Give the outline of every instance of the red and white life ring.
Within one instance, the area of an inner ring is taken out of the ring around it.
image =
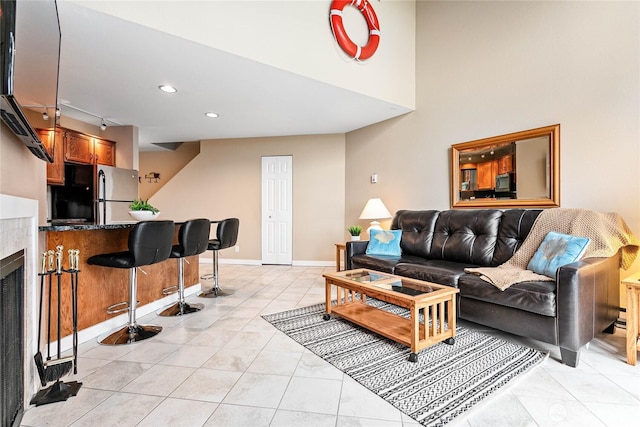
[[[380,28],[378,20],[374,10],[367,0],[334,0],[331,5],[330,10],[330,22],[335,39],[344,52],[355,59],[361,61],[370,58],[376,51],[378,47],[380,39]],[[350,39],[345,30],[342,19],[342,11],[346,5],[353,5],[362,13],[367,23],[369,31],[369,38],[367,44],[362,47],[356,44]]]

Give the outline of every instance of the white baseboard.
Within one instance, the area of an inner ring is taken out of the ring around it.
[[[128,320],[128,313],[125,313],[84,329],[78,331],[78,343],[81,344],[95,339],[108,332],[113,331],[127,324]],[[164,307],[169,305],[177,300],[176,294],[172,294],[163,298],[142,306],[136,308],[136,317],[140,318],[146,315],[154,312]],[[61,338],[61,347],[62,351],[66,351],[72,349],[72,334]],[[202,288],[201,283],[198,283],[185,289],[185,297],[200,292]]]
[[[294,261],[292,262],[292,266],[296,266],[317,267],[335,267],[336,263],[335,260],[329,261],[306,261],[302,260],[300,261]]]
[[[316,267],[328,267],[335,266],[335,260],[327,261],[309,261],[301,260],[299,261],[293,261],[291,266]],[[233,259],[225,259],[219,258],[219,264],[234,265],[263,265],[261,260]],[[200,263],[205,264],[213,264],[213,260],[210,258],[200,258]]]

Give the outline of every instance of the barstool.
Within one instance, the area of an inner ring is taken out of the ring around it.
[[[196,312],[203,308],[203,304],[189,304],[185,302],[184,289],[184,265],[185,257],[198,255],[207,250],[210,230],[210,221],[207,219],[194,219],[186,221],[180,228],[178,235],[178,245],[173,245],[169,258],[177,258],[178,262],[178,285],[162,290],[166,293],[173,293],[177,287],[178,301],[167,308],[158,313],[161,316],[178,316]]]
[[[128,311],[129,317],[128,324],[122,328],[110,334],[99,343],[109,345],[117,345],[133,343],[153,337],[162,331],[162,327],[157,325],[138,325],[136,321],[137,291],[137,267],[149,265],[161,262],[167,259],[171,251],[175,227],[173,221],[167,220],[163,221],[142,221],[137,223],[130,232],[128,238],[128,251],[94,255],[87,260],[87,264],[113,268],[129,269],[129,301],[115,304],[107,308],[108,314],[113,314]]]
[[[233,291],[223,291],[219,288],[218,281],[218,251],[224,249],[234,246],[237,241],[239,225],[239,218],[229,218],[221,221],[212,221],[212,223],[217,223],[216,239],[209,240],[207,249],[213,251],[213,275],[205,275],[200,278],[205,279],[209,279],[213,276],[214,284],[213,288],[200,294],[199,297],[212,298],[223,296],[231,295]]]

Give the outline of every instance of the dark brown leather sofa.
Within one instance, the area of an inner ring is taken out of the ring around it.
[[[555,281],[532,281],[517,283],[503,291],[475,275],[465,273],[464,268],[498,266],[512,257],[527,235],[541,210],[533,209],[519,209],[501,210],[486,209],[482,210],[413,211],[405,210],[398,211],[392,221],[391,229],[402,229],[401,257],[365,255],[367,241],[348,242],[346,246],[346,269],[366,268],[456,287],[460,289],[457,301],[457,317],[494,328],[559,346],[563,363],[573,367],[578,365],[580,349],[602,331],[612,333],[619,313],[619,276],[620,254],[607,258],[586,258],[558,269]]]

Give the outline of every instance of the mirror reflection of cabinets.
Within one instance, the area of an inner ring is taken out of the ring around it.
[[[559,125],[550,126],[452,145],[451,188],[451,207],[559,207]]]

